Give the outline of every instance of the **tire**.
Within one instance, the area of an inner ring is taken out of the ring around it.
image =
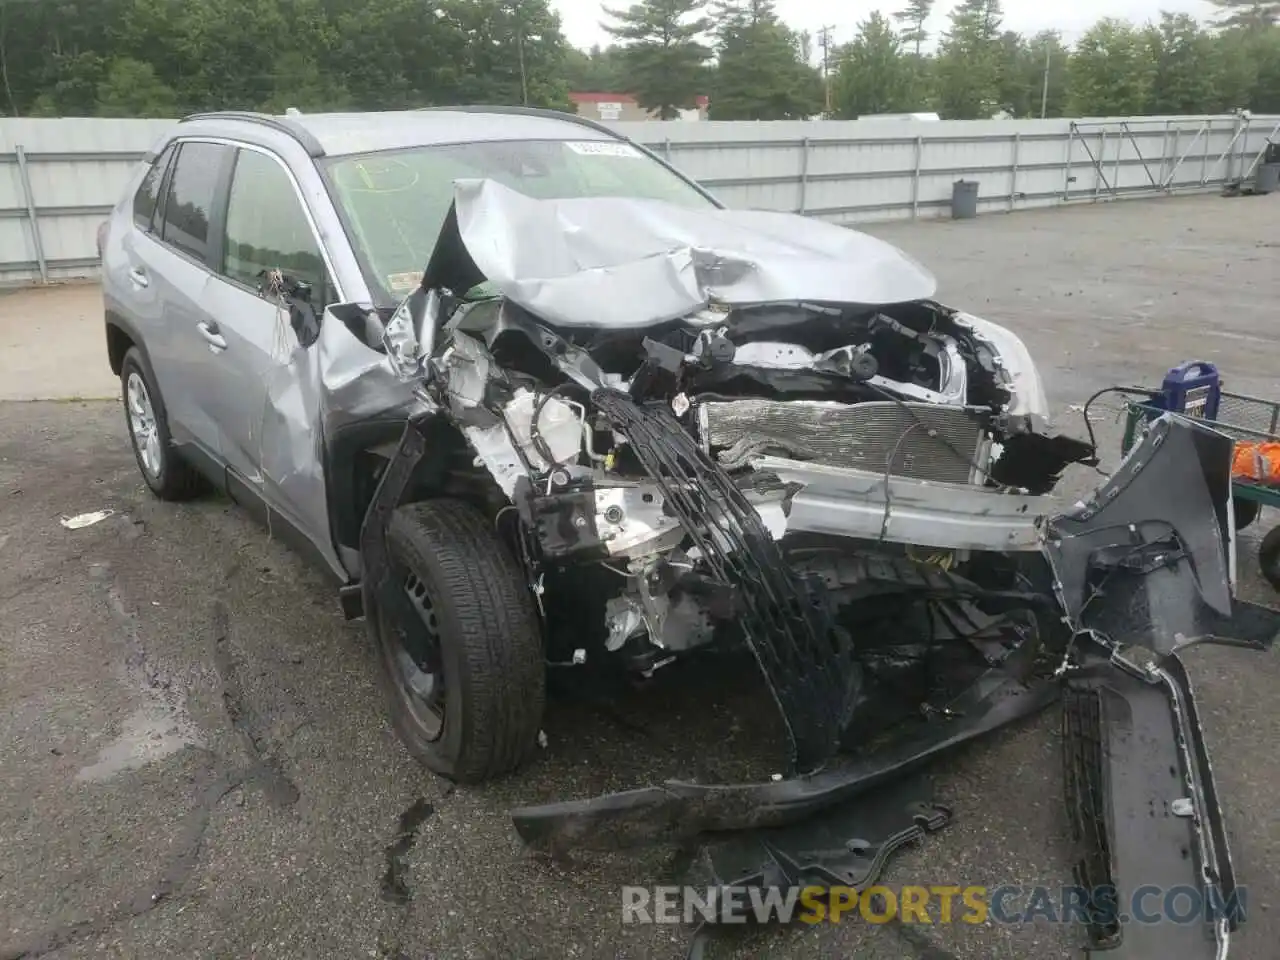
[[[1260,546],[1258,556],[1261,572],[1274,589],[1280,590],[1280,527],[1276,527],[1267,533]]]
[[[432,771],[458,783],[475,784],[511,773],[525,762],[535,746],[542,721],[546,680],[545,657],[534,600],[522,571],[483,513],[465,502],[441,499],[403,506],[392,514],[387,532],[392,574],[391,589],[405,589],[421,622],[396,624],[382,602],[370,619],[377,640],[381,672],[396,732],[412,755]],[[414,630],[428,638],[428,671],[406,680],[405,663]],[[428,693],[444,700],[428,709],[431,696],[423,694],[423,676]]]
[[[159,499],[167,501],[180,501],[192,499],[205,491],[205,483],[199,473],[184,460],[173,446],[168,426],[166,409],[146,359],[137,347],[129,348],[122,361],[121,372],[122,397],[132,449],[140,471],[146,484]]]
[[[1243,530],[1252,524],[1258,517],[1260,510],[1260,506],[1256,501],[1244,500],[1233,498],[1233,508],[1235,527],[1237,531]]]

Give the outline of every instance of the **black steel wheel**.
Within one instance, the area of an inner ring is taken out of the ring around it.
[[[1255,522],[1260,512],[1260,504],[1255,501],[1233,498],[1233,512],[1236,531],[1243,530]]]
[[[1258,556],[1260,568],[1263,575],[1276,590],[1280,590],[1280,526],[1268,532],[1260,546]]]
[[[482,512],[457,500],[438,500],[404,506],[393,513],[388,530],[391,578],[387,596],[377,598],[374,615],[382,672],[395,729],[413,756],[433,771],[461,783],[482,782],[516,770],[528,757],[537,741],[545,697],[545,662],[536,607],[522,570]]]

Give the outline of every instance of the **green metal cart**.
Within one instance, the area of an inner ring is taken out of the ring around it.
[[[1217,414],[1211,420],[1215,428],[1239,442],[1280,442],[1280,402],[1224,391],[1220,393]],[[1280,486],[1269,486],[1238,480],[1232,484],[1236,530],[1242,530],[1256,521],[1263,507],[1280,507]],[[1138,401],[1126,400],[1127,413],[1121,454],[1127,454],[1149,422],[1167,411]],[[1280,590],[1280,526],[1268,531],[1261,544],[1258,556],[1262,574],[1275,589]]]

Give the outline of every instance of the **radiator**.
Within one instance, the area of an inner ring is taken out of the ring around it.
[[[834,467],[858,468],[922,480],[968,484],[975,478],[974,464],[984,466],[985,437],[980,412],[963,408],[917,403],[869,402],[851,405],[825,402],[744,399],[733,401],[708,401],[697,404],[696,414],[702,441],[728,469],[743,466],[755,457],[769,452]]]

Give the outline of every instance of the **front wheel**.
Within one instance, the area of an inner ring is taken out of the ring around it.
[[[459,500],[436,500],[400,507],[389,521],[390,590],[400,591],[393,604],[380,597],[370,614],[379,650],[379,659],[395,729],[411,754],[434,772],[460,783],[478,783],[509,773],[526,761],[538,738],[545,697],[545,664],[537,611],[521,569],[482,512]]]

